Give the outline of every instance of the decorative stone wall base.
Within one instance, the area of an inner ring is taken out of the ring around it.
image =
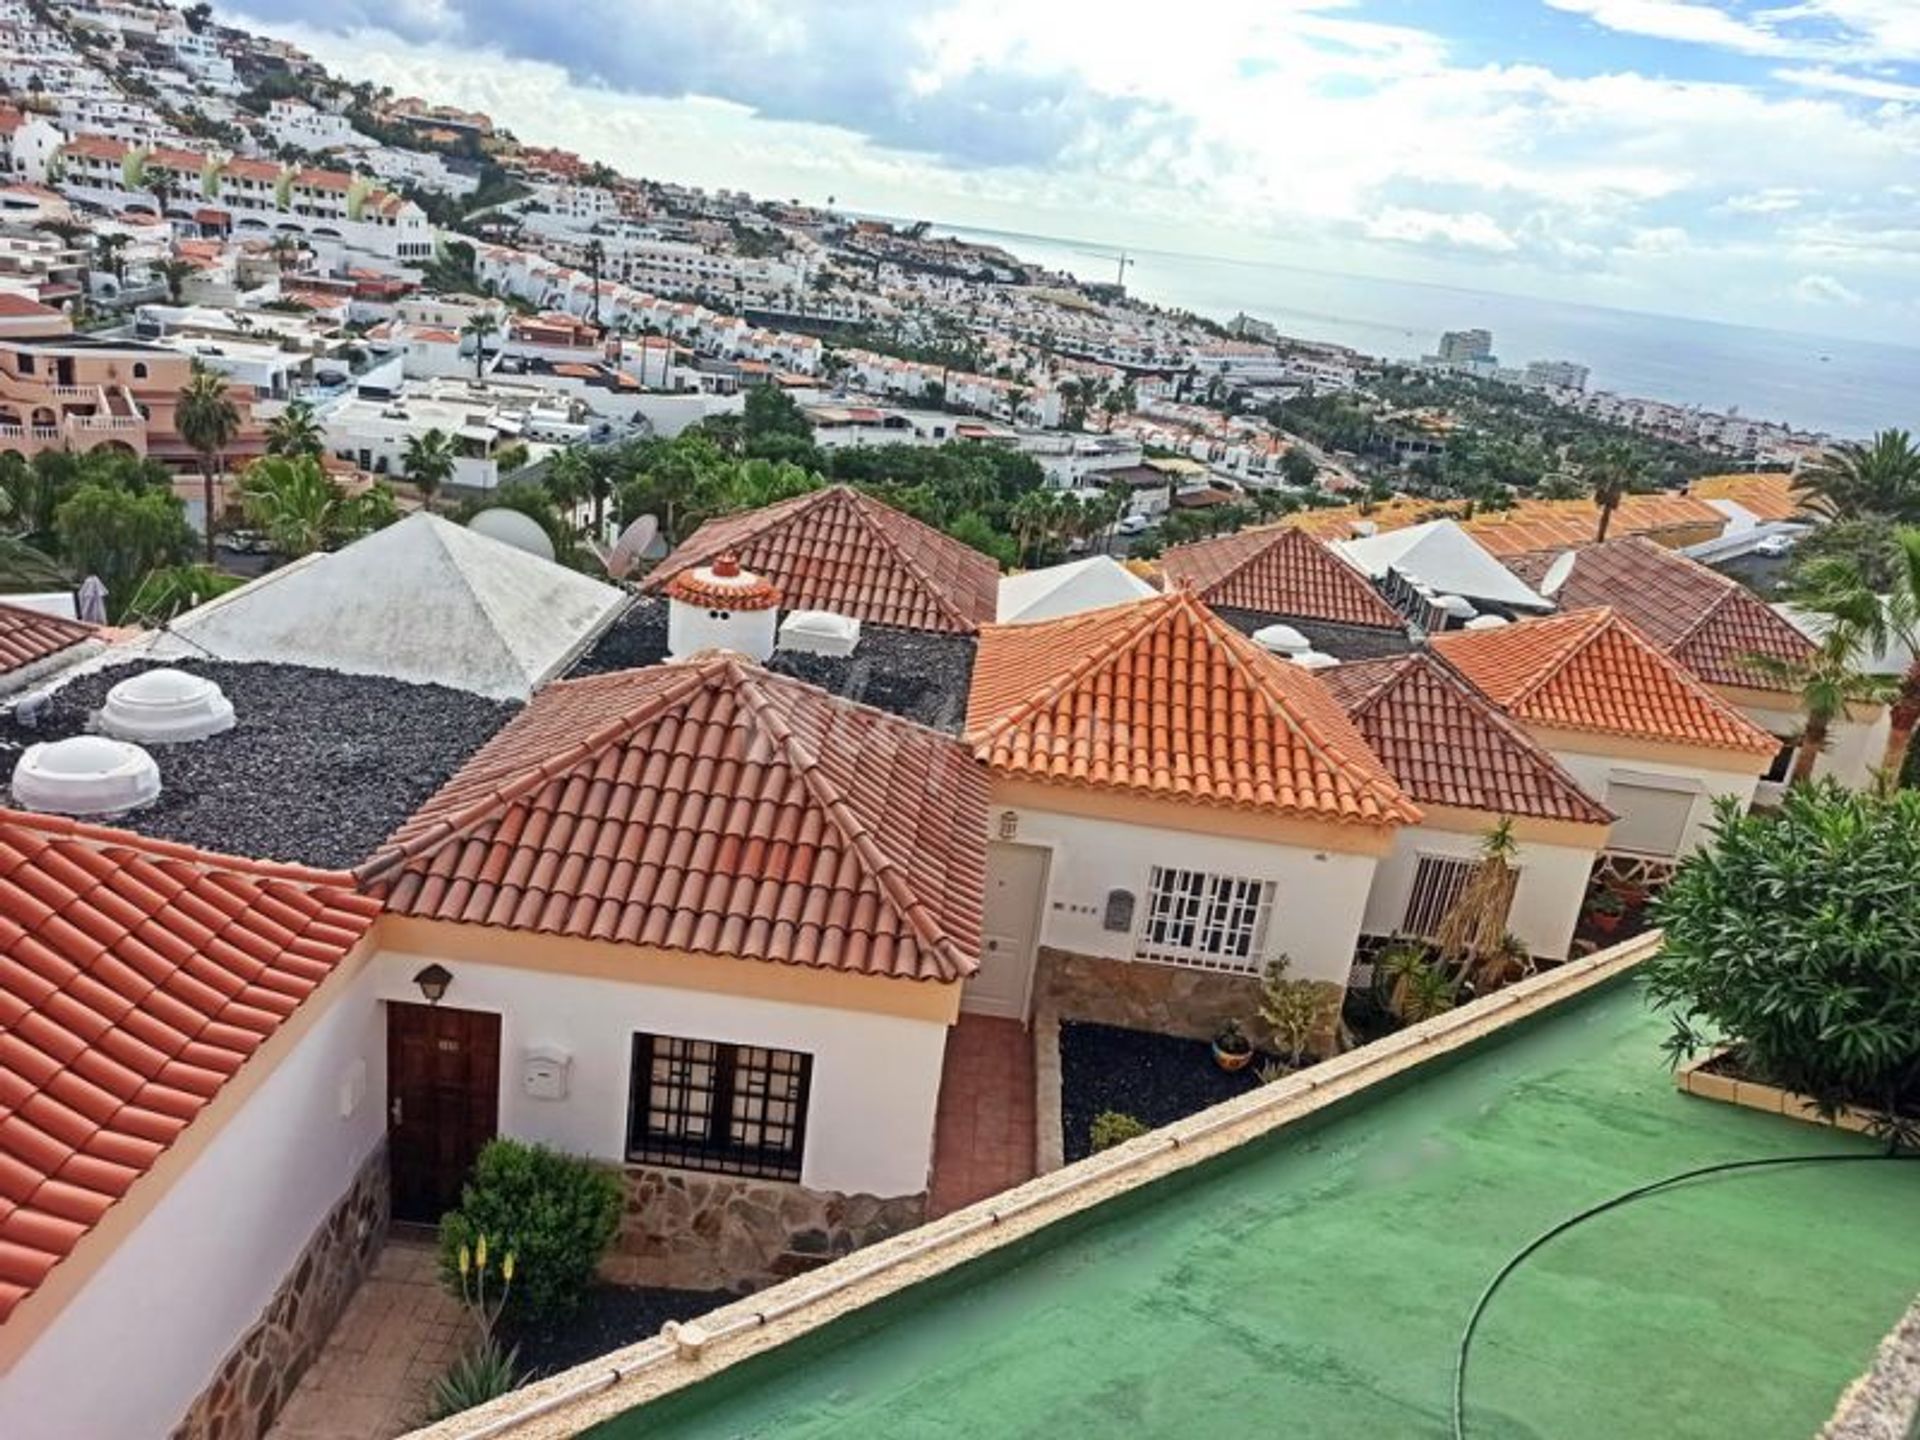
[[[1036,992],[1046,996],[1059,1019],[1088,1021],[1185,1038],[1211,1040],[1225,1020],[1236,1019],[1256,1046],[1277,1049],[1267,1026],[1259,1019],[1260,977],[1138,961],[1115,960],[1040,947],[1037,959]],[[1335,1051],[1344,987],[1330,982],[1312,982],[1321,993],[1321,1020],[1306,1049],[1322,1057]]]
[[[627,1166],[624,1173],[627,1196],[621,1227],[601,1272],[617,1283],[746,1293],[810,1269],[925,1221],[926,1194],[889,1198],[811,1190],[797,1183],[721,1175],[649,1166]]]
[[[238,1342],[172,1434],[172,1440],[260,1440],[323,1345],[384,1242],[390,1211],[388,1158],[384,1143],[365,1163],[339,1202],[322,1222],[258,1320]]]

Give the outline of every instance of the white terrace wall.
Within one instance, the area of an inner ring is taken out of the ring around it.
[[[703,991],[590,978],[390,950],[375,958],[381,998],[418,1003],[419,993],[411,978],[424,964],[440,959],[455,975],[444,1004],[502,1015],[499,1128],[506,1135],[616,1162],[625,1160],[633,1036],[640,1032],[798,1050],[814,1056],[801,1184],[813,1190],[890,1197],[920,1194],[926,1189],[947,1026],[939,1022]],[[520,1084],[525,1053],[535,1047],[556,1047],[572,1057],[569,1092],[563,1100],[530,1099]]]
[[[353,977],[158,1201],[10,1370],[0,1377],[0,1436],[15,1440],[149,1440],[172,1432],[237,1342],[267,1307],[321,1225],[384,1142],[384,1028],[367,971]]]
[[[1507,928],[1523,940],[1534,957],[1564,959],[1568,953],[1598,850],[1524,840],[1519,843],[1519,876]],[[1392,853],[1381,861],[1367,904],[1364,926],[1367,935],[1395,935],[1404,921],[1420,856],[1429,855],[1476,859],[1482,844],[1482,835],[1416,825],[1398,832]]]
[[[1828,743],[1816,762],[1815,777],[1831,777],[1849,788],[1864,789],[1871,784],[1873,773],[1882,763],[1891,723],[1886,708],[1877,706],[1872,720],[1839,719],[1831,726]],[[1804,724],[1804,713],[1785,696],[1778,707],[1739,703],[1735,705],[1747,718],[1782,739],[1796,734]]]

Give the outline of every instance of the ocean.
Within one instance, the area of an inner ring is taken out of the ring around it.
[[[1503,363],[1517,366],[1534,359],[1572,360],[1591,368],[1590,388],[1738,413],[1854,439],[1884,428],[1920,428],[1920,349],[1704,321],[1429,284],[1350,276],[1286,266],[1149,250],[1129,251],[1128,291],[1147,302],[1188,309],[1224,322],[1241,310],[1295,337],[1345,345],[1371,355],[1407,360],[1432,351],[1442,330],[1486,328]],[[1000,246],[1026,260],[1095,281],[1115,278],[1119,253],[1113,247],[1021,233],[936,225],[933,232]]]

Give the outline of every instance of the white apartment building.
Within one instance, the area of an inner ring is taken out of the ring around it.
[[[309,151],[317,152],[373,144],[371,140],[354,129],[345,117],[322,110],[297,99],[284,98],[273,100],[261,124],[277,146],[290,146]]]
[[[589,226],[597,220],[618,214],[618,201],[613,192],[603,187],[586,185],[542,183],[532,187],[531,203],[543,207],[550,217]]]
[[[393,183],[409,183],[426,190],[459,198],[473,194],[479,187],[479,177],[451,168],[439,154],[413,151],[355,141],[338,155],[339,162]]]
[[[450,437],[458,451],[452,483],[465,488],[492,489],[500,482],[497,454],[507,443],[525,443],[533,460],[551,449],[585,441],[592,430],[585,406],[575,399],[536,384],[489,380],[483,387],[461,378],[448,377],[404,384],[394,395],[353,394],[325,406],[319,415],[328,450],[376,474],[402,476],[407,441],[436,429]]]

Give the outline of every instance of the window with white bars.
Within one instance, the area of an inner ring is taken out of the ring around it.
[[[639,1033],[634,1039],[628,1151],[631,1160],[745,1176],[796,1179],[800,1177],[812,1057],[799,1052]]]
[[[1152,873],[1145,920],[1136,945],[1136,958],[1162,963],[1229,971],[1258,972],[1274,894],[1273,882],[1155,866]]]
[[[1472,859],[1439,855],[1420,855],[1417,860],[1413,883],[1400,928],[1400,933],[1422,940],[1436,940],[1442,922],[1459,898],[1474,873],[1475,863]]]

